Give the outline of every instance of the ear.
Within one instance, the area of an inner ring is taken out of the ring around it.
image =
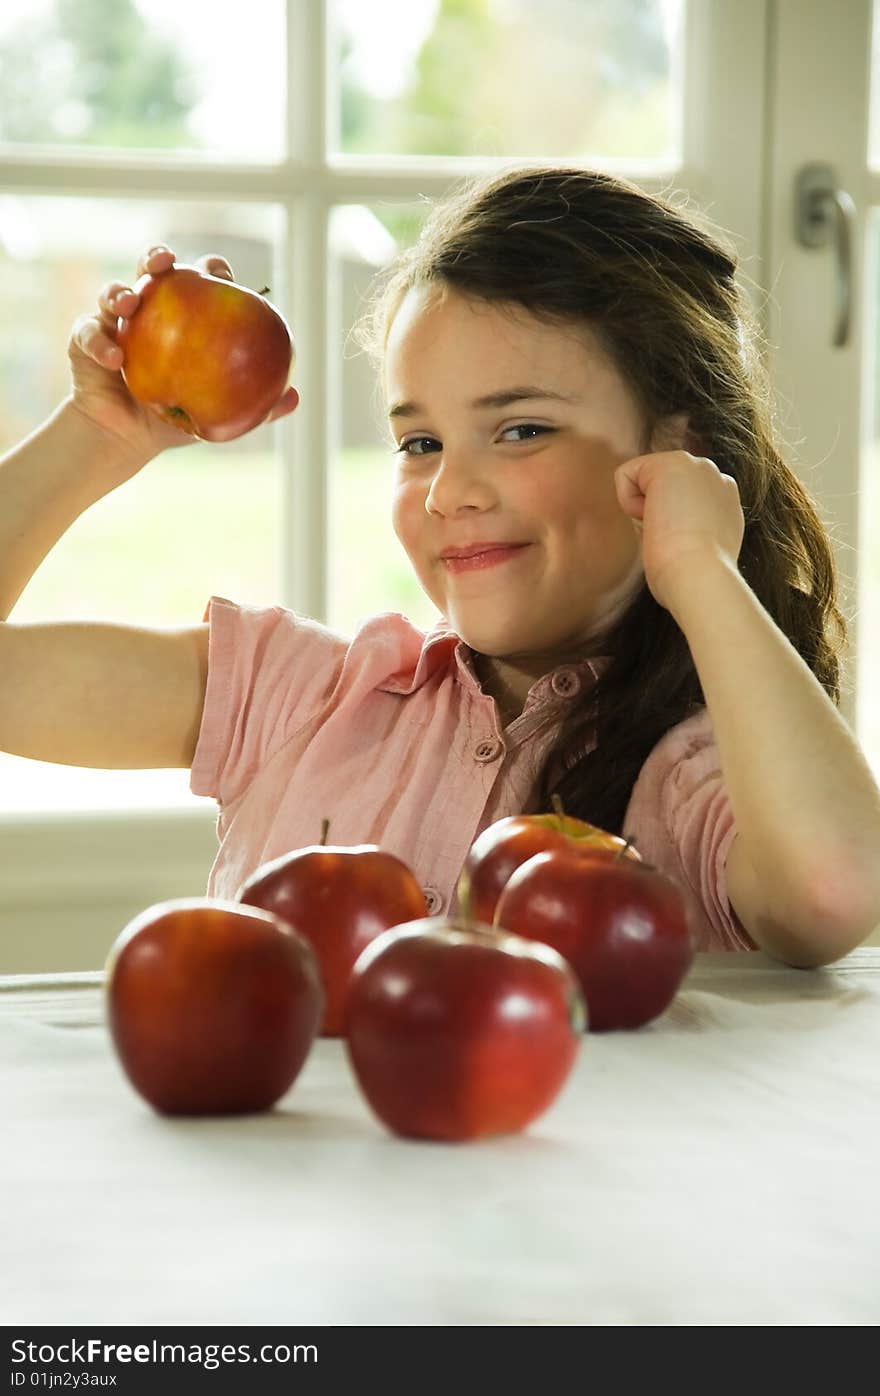
[[[692,454],[701,456],[706,454],[705,445],[702,438],[689,429],[689,413],[681,412],[660,419],[653,430],[651,441],[651,451],[685,450]]]

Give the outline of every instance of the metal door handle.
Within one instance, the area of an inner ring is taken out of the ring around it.
[[[801,245],[811,248],[823,247],[831,240],[835,249],[837,296],[837,321],[832,342],[836,348],[847,344],[850,332],[852,299],[852,246],[856,215],[855,205],[850,195],[839,187],[833,168],[827,164],[814,163],[801,168],[796,179],[796,236]]]

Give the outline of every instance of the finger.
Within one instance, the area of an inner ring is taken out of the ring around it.
[[[640,486],[640,470],[642,458],[635,458],[624,463],[615,470],[614,477],[615,488],[619,502],[625,512],[641,517],[645,496],[644,490]]]
[[[129,318],[133,313],[139,303],[139,297],[132,289],[119,282],[111,282],[104,286],[97,296],[101,323],[106,329],[115,331],[118,317]]]
[[[197,259],[196,265],[211,275],[233,281],[234,277],[231,266],[228,260],[218,254],[207,254]]]
[[[167,270],[174,264],[176,254],[164,244],[157,244],[140,254],[137,262],[136,275],[140,276],[147,273],[151,274]]]
[[[295,411],[300,401],[300,395],[294,387],[288,387],[265,420],[268,423],[290,414]]]
[[[645,496],[630,496],[624,499],[618,495],[619,502],[622,510],[630,519],[634,523],[642,521],[644,517],[645,501]]]
[[[122,365],[124,358],[123,352],[117,343],[106,333],[105,329],[95,316],[81,315],[74,323],[71,337],[74,344],[101,366],[113,370],[118,370]]]

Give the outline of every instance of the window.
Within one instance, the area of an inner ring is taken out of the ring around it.
[[[12,614],[20,620],[82,615],[178,625],[198,621],[212,591],[255,604],[283,603],[349,633],[365,615],[396,608],[425,628],[435,619],[389,526],[385,426],[367,361],[351,347],[350,330],[376,273],[396,247],[415,236],[428,203],[465,174],[522,160],[568,160],[622,173],[647,189],[686,197],[728,232],[739,249],[742,283],[764,325],[782,433],[829,526],[859,622],[859,718],[845,683],[842,710],[879,773],[880,571],[877,541],[878,182],[877,7],[869,0],[848,0],[844,25],[837,7],[763,0],[372,0],[253,0],[233,24],[214,6],[159,0],[3,0],[0,17],[0,450],[34,426],[68,390],[66,343],[71,324],[108,277],[131,278],[137,251],[161,237],[185,257],[224,252],[245,284],[268,285],[295,330],[300,407],[291,419],[220,448],[200,444],[167,454],[78,520],[37,572]],[[201,892],[214,850],[214,803],[190,795],[187,771],[88,772],[0,756],[0,969],[94,969],[126,919],[152,900]],[[867,333],[836,349],[832,342],[839,284],[833,246],[809,253],[796,244],[792,192],[802,164],[827,158],[864,217],[851,243],[853,283]]]
[[[174,0],[7,0],[0,15],[0,298],[0,446],[6,447],[41,420],[68,391],[66,341],[74,316],[91,307],[104,280],[132,278],[136,254],[153,241],[168,241],[182,260],[221,251],[245,285],[267,285],[294,328],[301,405],[293,419],[223,446],[194,445],[164,455],[81,517],[37,571],[12,614],[15,620],[91,617],[161,624],[197,623],[212,592],[255,604],[285,603],[350,634],[365,615],[397,608],[426,629],[436,618],[390,528],[390,463],[368,361],[349,347],[349,331],[376,272],[402,241],[415,235],[428,197],[440,194],[463,173],[519,157],[587,160],[661,180],[681,161],[684,0],[438,0],[250,0],[247,24],[226,25]],[[186,771],[82,771],[0,755],[0,812],[214,806],[189,794]]]

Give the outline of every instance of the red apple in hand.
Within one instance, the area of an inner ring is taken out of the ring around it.
[[[488,925],[492,923],[500,894],[515,869],[540,852],[570,846],[599,850],[615,855],[622,850],[632,860],[640,860],[640,856],[632,844],[620,837],[579,819],[565,815],[558,794],[551,797],[556,813],[508,816],[493,823],[478,836],[471,846],[459,877],[457,892],[460,913]]]
[[[117,341],[125,354],[122,374],[132,396],[182,431],[208,441],[223,442],[240,436],[264,422],[285,390],[295,355],[290,329],[281,314],[259,293],[191,266],[176,265],[166,271],[142,276],[133,286],[141,300],[134,315],[119,322]]]
[[[329,821],[323,820],[321,844],[294,850],[260,866],[245,882],[237,894],[237,901],[269,910],[289,923],[311,943],[317,957],[326,996],[326,1005],[321,1031],[323,1036],[341,1036],[345,1030],[345,1009],[351,972],[359,955],[373,939],[394,925],[426,915],[426,900],[416,876],[401,859],[375,845],[339,846],[325,845]]]
[[[693,961],[694,950],[682,895],[674,881],[649,865],[619,857],[598,856],[588,850],[558,848],[538,854],[513,872],[496,905],[495,925],[555,947],[575,969],[587,1002],[591,1031],[638,1027],[661,1014],[672,1001]]]
[[[210,898],[185,898],[158,903],[139,914],[125,927],[111,948],[105,967],[105,1001],[111,1038],[125,1072],[135,1089],[160,1112],[171,1114],[229,1114],[267,1110],[288,1090],[302,1067],[319,1027],[324,997],[313,950],[285,924],[266,912]]]
[[[450,1141],[468,1140],[524,1129],[553,1103],[571,1071],[584,1036],[585,1006],[571,967],[549,947],[460,919],[433,917],[395,927],[374,941],[359,958],[351,981],[346,1046],[357,1081],[376,1115],[391,1131],[405,1136]]]

